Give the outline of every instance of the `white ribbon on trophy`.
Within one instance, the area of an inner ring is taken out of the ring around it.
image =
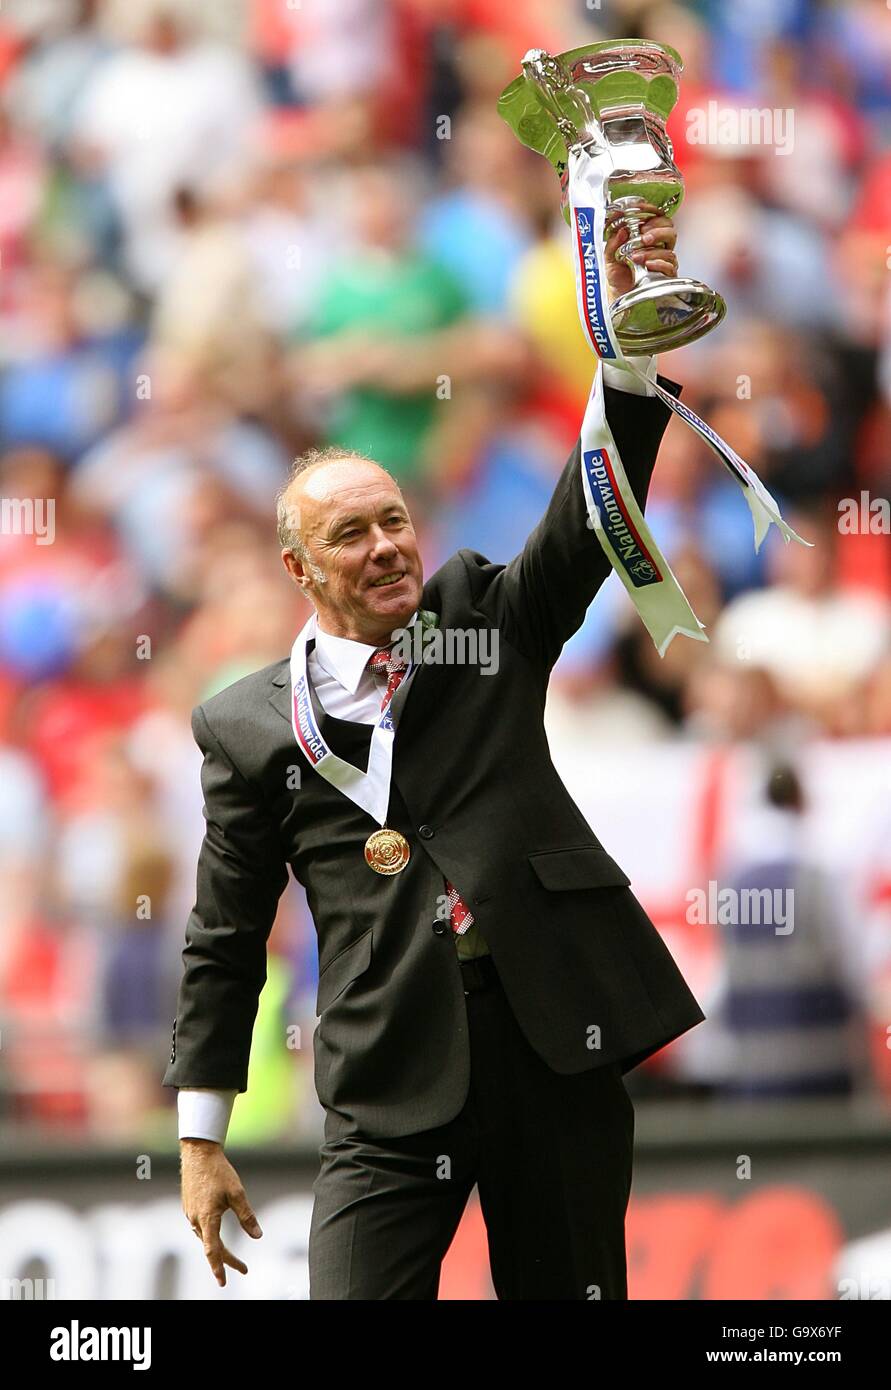
[[[568,188],[579,313],[586,339],[599,360],[581,429],[581,476],[591,526],[626,589],[662,657],[677,633],[708,642],[705,632],[647,526],[627,478],[605,414],[602,362],[607,361],[628,371],[641,380],[704,440],[740,487],[753,515],[756,553],[772,523],[776,524],[787,543],[792,539],[809,546],[783,519],[775,500],[751,468],[700,417],[645,374],[634,358],[625,357],[613,329],[608,300],[604,231],[606,216],[605,184],[613,168],[609,148],[576,145],[569,149]]]

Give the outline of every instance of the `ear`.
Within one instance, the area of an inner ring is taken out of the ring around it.
[[[301,559],[291,549],[282,549],[281,554],[282,561],[289,576],[296,585],[305,591],[312,585],[312,577],[307,571]]]

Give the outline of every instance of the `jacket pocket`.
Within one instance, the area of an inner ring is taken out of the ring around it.
[[[549,890],[566,890],[605,887],[630,886],[630,879],[606,851],[595,846],[580,846],[531,853],[526,857],[542,885]]]
[[[372,956],[372,938],[373,928],[369,928],[362,936],[341,950],[320,973],[316,1005],[317,1017],[359,976],[369,967]]]

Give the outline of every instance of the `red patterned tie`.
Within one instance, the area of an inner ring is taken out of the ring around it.
[[[408,669],[408,663],[401,658],[393,656],[389,648],[383,647],[376,650],[368,660],[368,668],[375,675],[388,677],[386,689],[381,702],[382,711],[392,697]],[[450,916],[450,926],[456,934],[463,934],[474,922],[473,916],[454,887],[448,880],[444,879]]]
[[[375,676],[388,676],[386,690],[381,701],[381,711],[388,704],[402,680],[408,667],[408,663],[402,658],[394,656],[389,648],[381,647],[375,651],[369,659],[367,665]]]

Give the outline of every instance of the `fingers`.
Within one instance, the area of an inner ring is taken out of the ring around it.
[[[235,1213],[242,1227],[251,1237],[256,1239],[262,1237],[262,1230],[243,1190],[230,1199],[230,1206]]]
[[[636,199],[628,204],[628,210],[641,215],[661,215],[661,208],[643,199]],[[606,212],[607,221],[625,216],[626,207],[611,203]]]
[[[219,1287],[225,1287],[226,1283],[225,1265],[227,1265],[243,1274],[248,1272],[248,1266],[224,1246],[220,1238],[221,1214],[215,1214],[206,1221],[202,1235],[199,1222],[192,1222],[192,1230],[201,1236],[205,1254]]]
[[[645,225],[641,238],[645,245],[658,245],[673,247],[677,240],[677,230],[668,218],[661,217],[653,219]]]
[[[678,274],[678,264],[677,257],[673,250],[656,247],[657,248],[644,249],[634,252],[629,259],[633,262],[642,266],[648,271],[674,276]]]
[[[627,241],[630,234],[627,227],[623,225],[610,235],[605,244],[605,254],[608,259],[612,259],[615,255],[616,250]]]
[[[641,247],[628,255],[626,259],[642,265],[649,270],[671,275],[677,274],[677,262],[674,250],[677,239],[677,231],[669,218],[659,215],[645,223],[640,233]],[[617,258],[616,253],[628,240],[631,232],[622,224],[605,242],[605,256],[608,263],[620,264],[625,257]]]
[[[248,1268],[246,1264],[228,1250],[225,1246],[221,1246],[222,1259],[225,1264],[242,1274],[247,1274]],[[223,1271],[221,1282],[218,1276],[218,1280],[224,1288],[226,1282],[225,1273]]]
[[[224,1248],[220,1239],[220,1232],[221,1218],[218,1213],[207,1220],[203,1234],[204,1253],[219,1285],[224,1288],[226,1281],[224,1266]]]
[[[645,270],[652,270],[661,275],[677,275],[677,256],[672,252],[663,252],[663,250],[655,250],[655,252],[635,252],[631,259],[636,265],[644,265]]]

